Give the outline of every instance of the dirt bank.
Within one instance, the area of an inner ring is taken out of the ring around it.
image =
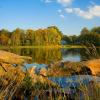
[[[95,60],[90,60],[86,62],[86,66],[88,66],[91,70],[93,75],[96,75],[100,76],[100,59],[93,59]]]

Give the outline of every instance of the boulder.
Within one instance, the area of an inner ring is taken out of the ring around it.
[[[96,75],[100,76],[100,59],[93,59],[95,60],[90,60],[86,62],[86,66],[88,66],[91,70],[93,75]]]
[[[31,57],[21,56],[18,55],[13,53],[8,52],[1,50],[0,51],[0,62],[12,64],[23,64],[23,63],[28,61],[31,60],[33,59]]]

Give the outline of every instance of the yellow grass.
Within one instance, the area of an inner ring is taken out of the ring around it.
[[[86,65],[91,69],[93,75],[99,75],[100,77],[100,59],[96,59],[88,61],[87,61]]]

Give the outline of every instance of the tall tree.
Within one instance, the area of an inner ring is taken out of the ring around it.
[[[3,45],[8,45],[9,43],[10,36],[10,32],[8,30],[2,29],[0,32],[0,44]]]
[[[81,35],[88,34],[89,34],[89,30],[85,27],[84,27],[81,32]]]
[[[25,39],[24,35],[24,31],[18,28],[12,32],[11,39],[11,45],[15,46],[19,46],[24,45],[24,37]]]
[[[95,27],[91,29],[91,32],[96,32],[94,33],[100,34],[100,25],[99,27]]]

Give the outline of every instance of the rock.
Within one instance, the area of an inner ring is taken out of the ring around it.
[[[33,59],[31,57],[21,56],[17,55],[13,53],[8,52],[1,50],[0,51],[0,62],[12,64],[22,64],[27,61]]]
[[[93,59],[95,60],[91,60],[86,62],[86,66],[88,66],[91,70],[93,75],[97,75],[100,76],[100,59]]]

